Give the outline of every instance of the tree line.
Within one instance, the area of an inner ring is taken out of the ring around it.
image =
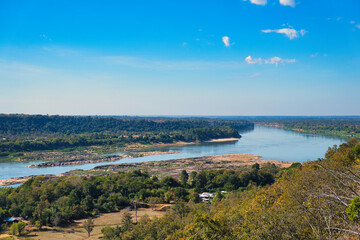
[[[281,127],[288,130],[299,130],[303,131],[307,133],[312,133],[328,135],[336,135],[349,138],[353,137],[360,138],[360,117],[322,117],[313,117],[303,118],[305,117],[298,118],[294,117],[284,118],[278,118],[275,117],[271,118],[262,118],[254,119],[255,122],[261,125],[276,126]]]
[[[227,126],[239,130],[251,129],[254,125],[248,121],[240,120],[205,119],[198,118],[176,119],[158,119],[138,118],[132,119],[111,117],[89,116],[84,117],[76,116],[63,116],[31,115],[9,114],[0,114],[0,136],[3,138],[24,138],[49,137],[78,134],[107,132],[116,133],[121,133],[125,132],[134,133],[157,133],[164,132],[183,131],[196,128],[215,127]]]
[[[171,143],[179,141],[191,142],[196,141],[204,141],[212,139],[227,138],[239,138],[241,137],[239,133],[236,129],[226,126],[216,126],[214,127],[209,127],[190,129],[179,131],[154,133],[136,134],[137,135],[129,134],[124,134],[118,135],[111,133],[94,133],[65,136],[49,138],[39,138],[32,140],[22,140],[18,139],[14,141],[4,141],[0,142],[0,156],[6,156],[12,153],[27,151],[54,150],[58,149],[91,146],[96,146],[111,145],[124,146],[129,143],[140,143],[144,144],[159,143]]]

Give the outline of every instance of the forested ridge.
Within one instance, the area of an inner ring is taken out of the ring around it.
[[[125,119],[106,117],[53,116],[37,115],[9,115],[1,114],[0,119],[0,156],[7,156],[12,153],[27,151],[53,150],[60,149],[93,146],[102,146],[113,145],[122,146],[133,143],[147,144],[160,143],[171,143],[179,141],[191,142],[222,138],[240,138],[238,131],[241,130],[252,129],[255,125],[247,121],[240,120],[202,119],[188,119],[184,120],[174,119],[156,119],[152,120],[146,119]]]
[[[68,136],[49,138],[39,138],[32,140],[27,140],[5,141],[0,142],[0,153],[4,154],[22,151],[56,150],[57,149],[89,146],[116,145],[125,146],[125,144],[138,143],[144,144],[159,143],[172,143],[178,141],[192,142],[195,141],[204,141],[212,139],[225,138],[239,138],[241,137],[237,130],[233,128],[225,126],[217,127],[209,127],[190,129],[182,131],[163,132],[157,133],[159,134],[149,133],[141,134],[133,136],[133,134],[122,134],[118,135],[113,133],[103,133],[79,134]]]
[[[181,131],[198,128],[227,126],[239,130],[251,129],[254,125],[253,123],[243,120],[202,119],[200,118],[174,119],[158,120],[156,119],[152,120],[144,118],[128,119],[124,119],[112,117],[78,116],[64,116],[30,115],[8,114],[0,114],[0,136],[5,137],[12,137],[17,136],[18,138],[29,137],[59,136],[76,134],[95,133],[105,132],[120,133],[124,132],[135,133],[155,133],[177,131]]]
[[[299,118],[293,117],[283,118],[277,117],[257,118],[253,119],[257,124],[269,126],[274,126],[283,128],[289,130],[293,130],[317,134],[334,135],[351,138],[352,137],[360,138],[360,117],[303,117]]]

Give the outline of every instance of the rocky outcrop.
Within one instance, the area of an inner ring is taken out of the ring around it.
[[[26,167],[32,168],[36,168],[53,167],[59,166],[78,165],[92,163],[104,162],[109,161],[115,161],[120,160],[125,157],[121,156],[103,156],[105,157],[101,157],[89,159],[85,158],[68,160],[59,161],[47,162],[31,165]]]
[[[26,167],[32,168],[36,168],[53,167],[60,166],[79,165],[91,163],[107,162],[112,161],[116,161],[120,160],[124,158],[134,158],[147,156],[154,155],[168,154],[179,153],[174,151],[170,152],[163,152],[155,151],[153,152],[129,152],[116,156],[117,155],[105,156],[101,156],[90,158],[82,158],[65,160],[55,161],[50,161],[38,164],[31,165]]]

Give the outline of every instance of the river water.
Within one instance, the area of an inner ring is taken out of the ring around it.
[[[157,161],[184,158],[228,154],[239,154],[248,153],[262,157],[267,160],[276,160],[294,162],[303,162],[323,157],[329,146],[338,145],[346,141],[338,138],[316,135],[299,133],[275,128],[257,126],[251,131],[241,133],[242,137],[239,141],[233,142],[226,142],[208,143],[180,146],[153,148],[148,151],[175,151],[180,153],[147,156],[139,158],[135,158],[129,159],[125,158],[114,162],[107,162],[79,165],[58,167],[42,168],[27,168],[26,166],[33,164],[40,163],[39,161],[22,163],[20,162],[4,162],[0,163],[0,179],[4,179],[16,177],[45,174],[57,174],[69,171],[75,169],[79,169],[88,170],[96,166],[117,163],[141,162],[146,161]]]

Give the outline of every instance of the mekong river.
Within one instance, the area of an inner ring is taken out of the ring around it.
[[[242,137],[240,141],[232,142],[204,143],[200,144],[181,146],[165,147],[149,149],[149,151],[176,151],[180,153],[147,156],[145,157],[128,159],[126,158],[113,162],[106,162],[78,165],[58,167],[40,168],[27,168],[26,166],[37,163],[41,163],[40,161],[32,162],[4,162],[0,163],[0,179],[5,179],[32,175],[49,174],[57,174],[69,171],[75,169],[79,169],[88,170],[96,166],[117,163],[141,162],[146,161],[158,161],[174,159],[194,157],[214,155],[231,154],[240,154],[247,153],[260,156],[267,160],[276,160],[294,162],[303,162],[323,157],[329,146],[338,145],[346,141],[344,139],[317,135],[299,133],[275,128],[256,126],[254,130],[247,132],[241,133]]]

